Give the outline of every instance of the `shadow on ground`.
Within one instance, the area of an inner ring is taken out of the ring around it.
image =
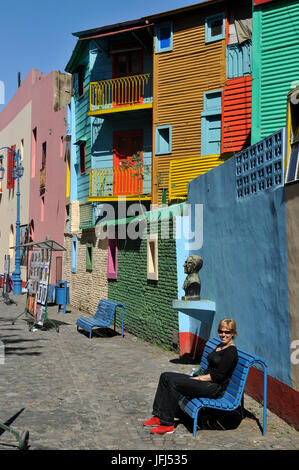
[[[110,328],[93,328],[92,332],[92,336],[91,339],[94,337],[105,338],[109,338],[117,336],[121,336],[121,333],[118,332]],[[81,329],[77,329],[78,333],[83,335],[89,338],[89,332],[86,331]]]
[[[197,425],[199,430],[216,430],[220,431],[233,430],[238,428],[241,423],[243,419],[247,418],[255,421],[261,432],[262,432],[262,427],[260,421],[256,418],[254,414],[243,408],[243,418],[242,416],[241,407],[233,411],[226,412],[224,411],[212,409],[203,409],[199,411]],[[184,425],[187,430],[192,434],[193,432],[193,419],[191,418],[181,410],[179,408],[177,415],[178,420],[177,425],[180,424]]]

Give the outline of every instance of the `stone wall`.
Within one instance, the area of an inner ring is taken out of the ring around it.
[[[81,310],[86,313],[95,314],[98,303],[101,298],[108,298],[107,267],[107,241],[96,239],[94,228],[86,230],[65,234],[65,245],[66,251],[64,257],[64,279],[67,281],[70,288],[70,304],[75,308]],[[86,243],[90,241],[93,245],[93,261],[92,270],[86,270]],[[72,245],[74,236],[77,236],[77,255],[76,272],[72,273]]]
[[[161,224],[159,224],[158,249],[158,280],[147,280],[147,239],[128,240],[118,240],[118,271],[116,280],[108,279],[108,298],[125,304],[125,330],[148,341],[173,347],[174,333],[178,333],[178,313],[172,309],[172,300],[177,298],[176,247],[176,243],[172,236],[172,220],[169,220],[169,238],[161,239]]]

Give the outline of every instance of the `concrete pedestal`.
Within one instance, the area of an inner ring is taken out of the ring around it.
[[[204,299],[200,300],[194,301],[177,300],[173,300],[172,307],[179,312],[179,334],[180,356],[184,356],[186,355],[191,356],[195,359],[200,357],[204,344],[209,338],[216,310],[216,303],[209,300]]]

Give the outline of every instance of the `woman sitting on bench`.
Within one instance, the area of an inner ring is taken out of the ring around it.
[[[186,396],[190,398],[217,398],[222,395],[237,364],[238,358],[237,348],[234,344],[233,339],[237,335],[236,326],[236,322],[232,319],[224,319],[219,322],[218,332],[221,342],[218,347],[207,356],[208,368],[204,371],[200,371],[201,375],[195,376],[191,376],[181,373],[169,372],[161,373],[153,405],[153,417],[149,420],[143,421],[143,425],[152,427],[150,432],[154,434],[162,434],[174,432],[174,419],[179,401],[182,396]]]

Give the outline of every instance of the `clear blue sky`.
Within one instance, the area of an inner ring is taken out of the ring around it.
[[[33,67],[44,73],[49,73],[53,70],[64,71],[66,65],[76,44],[76,39],[71,33],[83,30],[135,19],[152,14],[198,3],[202,1],[182,0],[96,0],[90,1],[74,0],[6,0],[1,3],[1,22],[0,69],[0,81],[4,83],[5,95],[5,105],[10,101],[17,89],[18,83],[18,72],[21,72],[21,81],[25,78],[29,71]],[[0,104],[0,113],[5,106]]]

